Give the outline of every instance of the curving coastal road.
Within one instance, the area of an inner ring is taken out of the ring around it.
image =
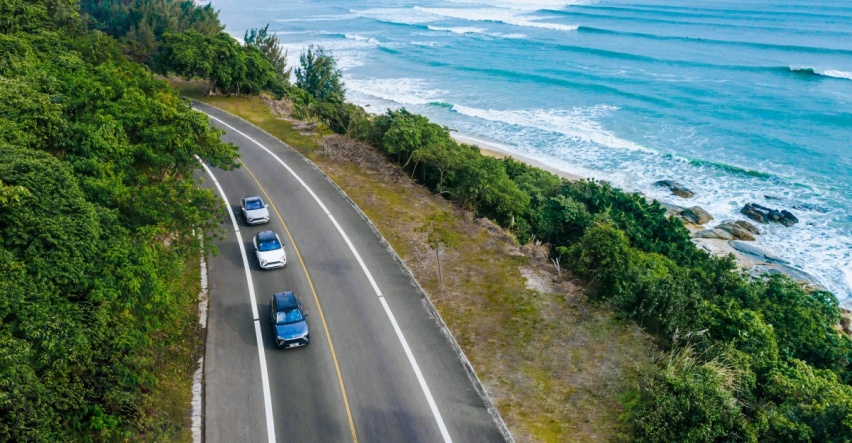
[[[493,418],[459,356],[409,278],[351,203],[298,153],[257,128],[218,109],[196,102],[193,107],[211,116],[212,123],[226,132],[224,139],[240,146],[242,167],[234,171],[208,170],[204,182],[225,198],[235,216],[222,224],[228,233],[217,245],[219,254],[208,261],[210,303],[205,361],[204,433],[206,442],[500,442],[509,439],[501,420]],[[282,351],[274,347],[268,317],[270,295],[281,290],[293,290],[301,297],[312,333],[310,346]],[[286,268],[264,271],[258,267],[251,240],[256,231],[274,229],[284,242],[288,260]],[[248,227],[239,218],[239,198],[259,194],[270,206],[270,224]]]

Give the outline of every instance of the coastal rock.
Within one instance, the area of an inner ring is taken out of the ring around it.
[[[852,335],[852,320],[850,317],[848,312],[843,312],[840,322],[841,328],[844,333],[848,335]]]
[[[702,225],[714,219],[707,211],[702,208],[697,206],[693,206],[693,207],[681,210],[678,215],[685,221],[696,224]]]
[[[789,262],[759,247],[740,241],[731,241],[730,244],[733,248],[743,253],[751,255],[768,262],[772,263],[789,264]]]
[[[730,240],[734,240],[735,238],[732,234],[722,229],[714,228],[695,232],[693,235],[694,238],[706,238],[713,239]]]
[[[655,183],[655,185],[669,188],[672,193],[683,198],[690,198],[694,196],[693,192],[679,183],[671,180],[660,180]]]
[[[740,228],[745,230],[755,235],[759,235],[761,234],[757,227],[747,221],[743,220],[738,220],[733,222],[733,224]]]
[[[770,263],[768,264],[762,264],[750,267],[746,272],[753,277],[758,278],[765,274],[784,274],[797,281],[805,284],[814,289],[824,289],[818,282],[817,278],[806,272],[789,265],[777,263]]]
[[[809,203],[798,203],[791,206],[795,209],[808,211],[812,211],[822,213],[828,213],[830,210],[830,208],[817,204]]]
[[[748,203],[742,208],[740,212],[753,220],[762,223],[776,222],[788,227],[792,226],[793,224],[798,223],[798,218],[787,210],[778,210],[770,208],[754,203]]]
[[[754,241],[755,238],[752,232],[748,230],[741,227],[735,223],[730,221],[726,221],[716,227],[716,229],[724,230],[729,233],[738,240],[749,241]]]
[[[680,212],[684,210],[684,207],[648,198],[649,205],[655,201],[662,207],[666,210],[665,215],[667,217],[671,217],[678,216]]]

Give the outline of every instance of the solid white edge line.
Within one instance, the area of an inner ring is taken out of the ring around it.
[[[445,443],[452,443],[451,438],[429,388],[400,328],[371,273],[348,237],[326,207],[308,186],[285,162],[269,149],[243,132],[217,118],[205,113],[212,119],[229,128],[254,143],[269,154],[288,170],[309,193],[331,220],[351,250],[374,289],[381,302],[388,317],[400,341],[412,367],[443,437]]]
[[[437,405],[435,401],[411,350],[385,298],[380,295],[379,299],[402,345],[406,355],[415,373],[417,379],[423,391],[429,405],[435,417],[443,438],[446,443],[451,443],[452,441],[447,428],[438,409]]]
[[[280,164],[291,173],[291,174],[307,191],[321,208],[325,214],[330,214],[330,212],[313,191],[286,163],[270,150],[266,147],[246,134],[242,132],[225,122],[209,114],[204,113],[211,119],[214,120],[236,132],[255,144],[273,157]]]
[[[269,381],[263,343],[259,322],[257,306],[250,269],[244,245],[240,233],[235,216],[223,189],[214,175],[212,171],[201,159],[196,157],[212,180],[219,192],[224,202],[234,228],[235,233],[241,254],[245,272],[252,312],[258,350],[261,373],[262,386],[267,427],[268,439],[269,443],[275,443],[275,434]]]
[[[375,280],[367,268],[366,265],[350,240],[336,220],[330,213],[328,216],[351,250],[375,291],[377,296],[382,297],[383,295]]]

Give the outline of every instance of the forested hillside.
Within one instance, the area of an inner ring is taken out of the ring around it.
[[[152,390],[159,385],[157,353],[177,341],[184,318],[193,313],[197,294],[177,285],[188,263],[200,254],[198,232],[215,233],[222,205],[212,193],[198,187],[191,176],[198,166],[196,155],[213,165],[227,168],[235,165],[236,147],[222,143],[205,115],[195,112],[145,66],[128,61],[112,37],[87,30],[75,0],[10,0],[0,3],[0,357],[0,441],[79,441],[166,438],[148,424],[145,415]],[[218,30],[214,14],[205,18]]]

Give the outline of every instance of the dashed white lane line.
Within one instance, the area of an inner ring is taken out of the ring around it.
[[[225,193],[212,171],[205,163],[201,162],[203,167],[214,183],[224,201],[233,226],[241,254],[246,278],[251,306],[260,364],[262,386],[269,443],[275,443],[275,435],[270,388],[264,349],[254,288],[249,265],[244,245],[241,236],[239,226]]]
[[[331,213],[314,192],[285,162],[268,148],[256,140],[225,122],[207,113],[211,119],[239,134],[259,147],[270,155],[290,173],[312,197],[322,210],[330,219],[349,247],[371,284],[380,300],[385,312],[389,319],[410,363],[436,421],[445,443],[451,443],[452,440],[428,386],[404,336],[392,312],[375,280],[366,265],[350,240]],[[235,218],[231,212],[232,221]],[[243,256],[245,261],[245,252]]]

